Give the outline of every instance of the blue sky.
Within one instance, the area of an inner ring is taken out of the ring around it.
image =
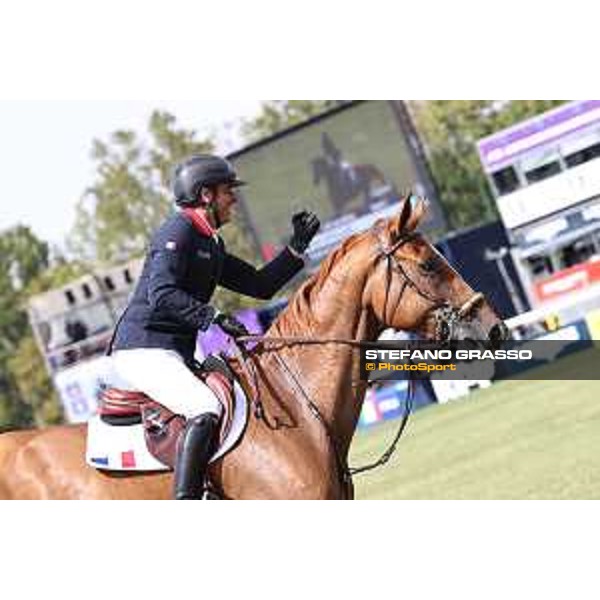
[[[89,157],[93,138],[106,138],[113,130],[126,128],[143,132],[153,109],[167,110],[176,116],[180,125],[197,130],[201,134],[220,129],[221,137],[231,137],[234,145],[238,139],[235,133],[236,125],[242,117],[254,114],[260,106],[260,100],[138,101],[0,101],[0,231],[20,223],[31,226],[35,233],[49,242],[61,244],[74,219],[74,208],[83,191],[93,180],[93,164]]]

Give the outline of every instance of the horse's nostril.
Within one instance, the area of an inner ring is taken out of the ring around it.
[[[442,341],[447,341],[450,337],[451,333],[449,325],[445,322],[441,322],[439,325],[438,332],[438,336],[441,342]]]
[[[509,339],[509,331],[506,325],[502,321],[493,326],[490,330],[488,336],[489,340],[493,346],[499,346],[503,342]]]

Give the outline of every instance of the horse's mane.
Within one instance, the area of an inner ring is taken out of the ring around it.
[[[299,325],[303,327],[308,326],[314,321],[314,315],[313,308],[316,298],[334,269],[346,256],[365,236],[365,232],[351,235],[347,238],[325,258],[318,269],[298,290],[292,297],[288,305],[273,322],[272,326],[276,331],[290,333],[298,329]]]

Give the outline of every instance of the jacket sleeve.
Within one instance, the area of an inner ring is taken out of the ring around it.
[[[184,284],[189,261],[185,240],[182,236],[175,236],[175,239],[159,242],[153,245],[150,258],[151,259],[148,287],[148,299],[152,308],[162,313],[167,313],[169,317],[190,328],[204,331],[210,326],[217,311],[213,306],[200,302],[185,291]]]
[[[259,269],[235,256],[226,253],[220,284],[227,289],[252,297],[265,300],[269,299],[297,274],[304,267],[304,261],[292,254],[287,247],[268,263]]]

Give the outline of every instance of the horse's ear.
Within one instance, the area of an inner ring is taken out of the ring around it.
[[[414,231],[421,221],[427,212],[428,204],[427,200],[421,197],[414,196],[413,194],[408,194],[404,200],[399,214],[392,222],[391,234],[393,239],[397,239],[400,235]]]

